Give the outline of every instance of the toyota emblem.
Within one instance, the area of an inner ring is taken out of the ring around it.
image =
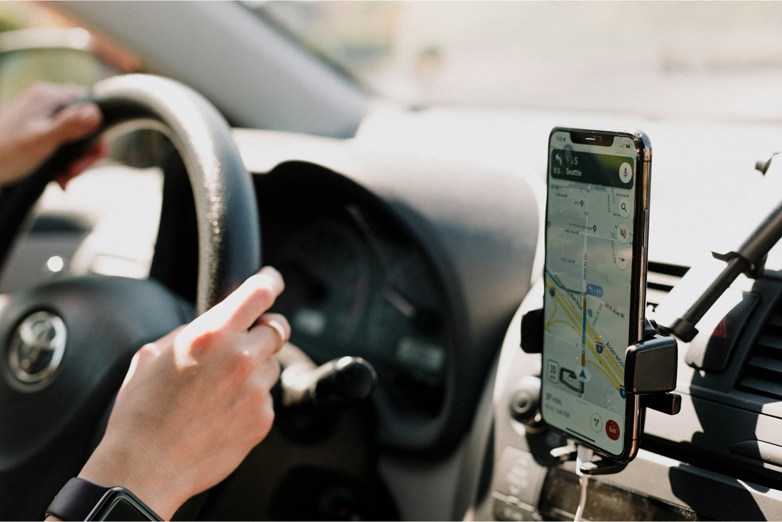
[[[40,311],[30,315],[19,324],[11,340],[9,354],[9,366],[15,378],[26,385],[35,385],[42,384],[54,374],[61,362],[65,348],[67,335],[65,325],[61,318],[47,311]]]

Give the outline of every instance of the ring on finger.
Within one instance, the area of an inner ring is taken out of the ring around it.
[[[281,349],[284,344],[288,341],[287,333],[283,325],[278,321],[272,318],[262,317],[259,322],[261,326],[267,326],[271,328],[278,336],[280,340],[277,350]]]

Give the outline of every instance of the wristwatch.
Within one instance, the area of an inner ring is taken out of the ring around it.
[[[55,497],[47,509],[46,516],[54,516],[66,521],[103,520],[157,521],[161,520],[159,516],[128,490],[121,487],[108,487],[100,486],[79,478],[71,478]]]

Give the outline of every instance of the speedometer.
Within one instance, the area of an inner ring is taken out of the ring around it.
[[[334,219],[315,223],[300,230],[285,241],[275,257],[275,264],[282,274],[286,283],[286,290],[279,298],[276,309],[290,318],[294,340],[309,351],[324,358],[345,355],[345,349],[354,348],[356,332],[362,322],[368,302],[369,284],[369,270],[366,246],[344,222]]]
[[[443,378],[446,361],[446,341],[440,300],[427,265],[420,254],[400,249],[388,257],[389,263],[382,287],[374,296],[370,310],[368,358],[379,362],[382,366],[379,370],[390,384],[387,390],[390,400],[397,408],[427,416],[437,415],[442,404]]]

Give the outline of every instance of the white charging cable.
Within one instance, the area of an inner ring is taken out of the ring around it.
[[[581,472],[582,463],[591,463],[593,456],[593,451],[588,447],[581,445],[577,445],[576,473],[579,477],[579,482],[581,489],[579,504],[574,517],[574,522],[581,522],[586,503],[588,477],[589,476]]]

